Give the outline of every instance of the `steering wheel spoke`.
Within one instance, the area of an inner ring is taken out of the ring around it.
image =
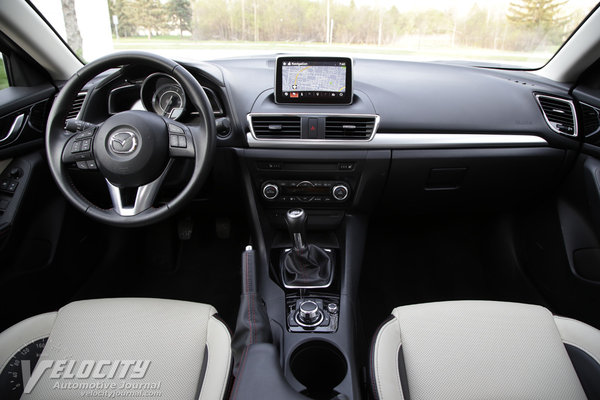
[[[173,162],[169,162],[162,174],[155,180],[147,184],[134,188],[121,188],[113,184],[107,179],[105,179],[108,187],[109,192],[113,205],[114,211],[121,216],[134,216],[152,207],[162,183],[168,172]]]
[[[188,126],[169,119],[164,118],[168,125],[169,143],[169,156],[176,158],[194,158],[195,156],[194,142],[192,139],[192,135]]]
[[[93,146],[94,138],[99,126],[80,120],[68,120],[65,129],[74,133],[65,143],[62,153],[62,162],[68,164],[76,164],[77,168],[85,170],[96,170],[97,166],[93,151]]]

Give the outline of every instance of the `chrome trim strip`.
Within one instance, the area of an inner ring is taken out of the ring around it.
[[[14,135],[19,133],[23,125],[24,117],[25,119],[25,114],[19,114],[13,121],[12,125],[11,126],[5,136],[0,139],[0,143],[1,143],[8,140],[12,138],[13,136]]]
[[[288,139],[272,139],[258,138],[253,130],[252,117],[256,116],[261,117],[306,117],[310,116],[321,117],[338,117],[374,118],[375,120],[373,130],[369,138],[351,140],[364,143],[364,142],[372,140],[378,129],[380,121],[380,116],[376,114],[340,114],[318,113],[251,113],[247,115],[247,120],[250,130],[251,135],[257,140],[261,141],[266,140],[288,141]],[[297,139],[302,141],[309,140],[316,141],[314,140],[322,141],[326,139]],[[329,141],[337,142],[340,140],[331,139]]]
[[[529,146],[534,147],[547,146],[548,142],[544,138],[533,135],[527,135],[477,134],[403,133],[378,133],[369,140],[336,140],[314,139],[257,139],[252,132],[247,132],[247,139],[249,147],[254,148],[295,149],[416,149],[482,147],[486,148],[520,146]]]
[[[571,137],[578,137],[578,121],[577,115],[573,101],[566,99],[558,97],[540,94],[535,94],[536,100],[547,124],[553,131],[566,136]],[[540,98],[548,98],[548,99],[561,101],[569,104],[572,113],[574,125],[574,133],[570,134],[563,132],[556,128],[553,124],[548,118],[544,110],[540,101]]]

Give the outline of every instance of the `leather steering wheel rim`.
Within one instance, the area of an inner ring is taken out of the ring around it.
[[[50,111],[45,136],[46,152],[51,173],[62,193],[74,207],[97,221],[116,226],[127,226],[132,227],[152,224],[170,216],[190,201],[204,183],[211,170],[216,144],[216,129],[214,117],[210,103],[202,87],[190,72],[174,61],[154,54],[142,52],[119,52],[93,61],[83,67],[68,80],[56,98]],[[199,113],[199,117],[192,124],[188,125],[194,148],[194,165],[190,180],[178,195],[165,204],[157,208],[151,207],[135,215],[125,216],[116,212],[114,208],[103,209],[95,205],[83,196],[74,185],[68,171],[67,165],[62,161],[62,153],[73,134],[65,130],[64,124],[67,113],[77,95],[87,82],[106,70],[132,64],[146,66],[167,74],[176,79],[182,86],[189,100]]]

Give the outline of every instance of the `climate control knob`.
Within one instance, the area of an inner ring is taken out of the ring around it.
[[[345,200],[348,196],[349,194],[349,190],[347,186],[342,184],[338,185],[337,185],[332,188],[332,195],[336,200],[341,201]]]
[[[267,199],[268,200],[272,200],[276,198],[279,194],[279,189],[277,185],[270,183],[266,183],[263,187],[262,191],[263,197]]]

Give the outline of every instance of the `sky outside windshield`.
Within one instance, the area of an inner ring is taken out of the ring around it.
[[[33,0],[35,5],[76,52],[88,61],[116,50],[147,50],[181,60],[199,60],[280,52],[289,53],[341,54],[357,56],[414,60],[468,60],[475,64],[507,64],[530,68],[542,66],[595,6],[596,0],[422,0],[418,1],[390,0],[369,1],[365,0]]]

